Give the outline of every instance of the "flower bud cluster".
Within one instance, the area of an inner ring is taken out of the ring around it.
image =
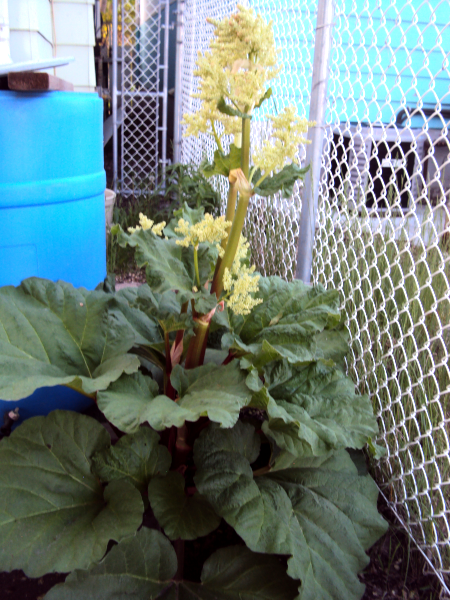
[[[185,136],[213,132],[214,123],[223,125],[223,134],[235,134],[240,132],[242,125],[240,119],[221,113],[217,108],[218,101],[223,98],[228,105],[249,114],[265,94],[268,82],[278,74],[281,68],[277,66],[277,51],[275,47],[272,22],[267,24],[260,15],[255,15],[253,9],[238,5],[238,12],[220,21],[208,19],[215,27],[214,36],[210,43],[210,51],[198,56],[197,69],[194,74],[200,78],[199,92],[191,96],[201,99],[202,105],[197,113],[184,115],[184,124],[188,125]]]
[[[252,158],[255,165],[260,168],[263,173],[279,172],[288,162],[295,162],[295,158],[300,144],[310,143],[305,136],[309,126],[315,124],[297,116],[295,106],[288,106],[278,115],[268,116],[272,123],[272,131],[271,135],[272,139],[264,141],[263,146],[257,151],[253,153]]]
[[[193,246],[197,248],[200,243],[207,242],[214,244],[219,243],[228,236],[227,229],[231,226],[231,222],[225,220],[224,216],[214,218],[211,214],[206,213],[202,221],[193,225],[184,219],[178,220],[178,226],[174,228],[174,231],[184,236],[183,239],[176,240],[176,244],[184,247]]]
[[[145,215],[143,213],[139,213],[139,225],[135,227],[128,227],[128,232],[133,233],[139,230],[150,230],[158,236],[162,236],[162,232],[166,224],[165,220],[154,226],[154,221],[150,219]]]
[[[220,135],[234,135],[241,132],[241,121],[235,117],[228,116],[217,110],[217,100],[209,101],[204,100],[200,108],[196,113],[186,113],[183,117],[182,125],[188,125],[184,133],[184,137],[197,136],[201,133],[213,134],[213,124],[217,128],[216,133]]]
[[[227,294],[227,306],[236,314],[245,315],[249,314],[254,307],[262,303],[262,299],[254,299],[251,294],[258,292],[260,275],[256,274],[254,276],[255,266],[248,267],[244,262],[247,258],[249,250],[249,244],[244,236],[241,235],[235,258],[232,265],[231,269],[225,268],[224,272],[223,281],[224,290]]]

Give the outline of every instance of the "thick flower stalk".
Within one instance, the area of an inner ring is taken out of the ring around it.
[[[211,290],[219,298],[223,290],[223,280],[225,269],[231,269],[233,262],[234,262],[241,238],[242,231],[252,191],[246,177],[241,169],[237,169],[230,172],[229,180],[231,185],[236,189],[239,194],[239,200],[229,235],[227,239],[227,244],[223,255],[218,262],[217,268],[215,273]]]
[[[285,168],[289,169],[288,174],[280,177],[281,186],[286,183],[286,177],[298,178],[299,167],[293,168],[300,144],[306,143],[306,134],[309,123],[298,116],[293,106],[288,106],[279,114],[271,116],[271,136],[260,149],[251,152],[251,123],[254,110],[271,97],[270,81],[279,74],[281,67],[277,64],[278,52],[275,46],[272,22],[267,23],[251,9],[238,5],[238,12],[221,20],[207,19],[214,27],[214,33],[207,52],[198,55],[196,75],[199,79],[198,91],[192,96],[202,101],[197,113],[184,116],[185,135],[209,134],[214,137],[219,153],[214,155],[214,164],[208,168],[210,174],[228,175],[229,189],[224,229],[218,245],[219,253],[211,288],[218,301],[224,298],[231,309],[239,314],[248,314],[258,302],[253,296],[258,290],[258,278],[239,258],[239,246],[251,196],[267,177],[275,177]],[[192,225],[181,221],[176,231],[185,237],[177,243],[187,246],[193,244],[197,288],[201,284],[198,276],[197,253],[198,245],[211,225]],[[233,134],[239,143],[231,147],[229,156],[224,153],[223,134]],[[240,169],[236,164],[240,157]]]

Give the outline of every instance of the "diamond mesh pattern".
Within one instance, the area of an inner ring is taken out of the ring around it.
[[[340,289],[352,342],[348,368],[360,391],[371,395],[380,425],[379,441],[387,448],[387,455],[376,467],[381,488],[441,577],[448,593],[450,569],[449,532],[450,502],[450,465],[449,454],[450,380],[448,343],[450,339],[449,178],[449,154],[448,121],[450,114],[448,42],[444,42],[450,5],[447,0],[439,2],[378,2],[376,6],[357,3],[337,8],[331,71],[327,137],[322,162],[323,169],[320,185],[320,207],[315,247],[314,280]]]
[[[122,82],[121,95],[123,111],[123,118],[121,130],[121,172],[122,194],[139,193],[157,175],[158,165],[158,135],[159,113],[159,81],[161,38],[161,2],[152,3],[145,0],[122,0],[122,61],[121,68]],[[150,4],[156,7],[150,10]]]
[[[386,447],[387,455],[375,466],[378,482],[394,511],[403,522],[441,580],[444,592],[450,593],[450,470],[449,447],[450,405],[450,146],[449,134],[450,102],[450,0],[348,0],[336,3],[328,96],[327,125],[319,190],[319,210],[314,247],[313,280],[340,291],[351,341],[348,370],[361,392],[371,396],[380,425],[379,443]],[[281,106],[287,101],[296,103],[300,116],[309,114],[317,1],[295,0],[250,0],[249,4],[274,24],[275,35],[286,68],[273,92]],[[294,277],[301,205],[301,187],[290,200],[253,198],[246,230],[252,243],[254,260],[262,274],[276,273],[289,280]],[[205,50],[212,30],[204,26],[206,16],[224,17],[236,8],[232,1],[187,0],[183,74],[183,112],[197,110],[196,101],[188,97],[197,85],[192,73],[197,52]],[[183,139],[183,162],[199,163],[205,153],[212,159],[213,146],[205,139]],[[252,142],[265,133],[259,129]]]

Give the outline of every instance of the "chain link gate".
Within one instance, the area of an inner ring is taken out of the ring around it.
[[[315,227],[312,280],[340,290],[351,346],[347,369],[362,393],[370,393],[380,425],[379,441],[388,453],[375,468],[379,486],[398,519],[402,522],[441,581],[443,594],[450,594],[450,461],[449,454],[450,392],[450,143],[448,130],[450,115],[450,0],[348,0],[336,2],[329,78],[325,136],[319,185],[319,210]],[[281,104],[295,103],[300,115],[308,116],[311,92],[317,0],[250,0],[245,2],[273,24],[284,70],[273,94]],[[292,280],[296,267],[302,189],[298,187],[290,200],[253,198],[246,233],[252,244],[253,260],[263,275],[277,274]],[[213,29],[204,26],[206,16],[220,18],[236,10],[233,1],[186,0],[182,88],[183,112],[195,112],[198,101],[188,96],[197,88],[193,72],[197,52],[206,50]],[[205,138],[183,138],[181,160],[198,164],[205,153],[211,161],[214,146]],[[260,129],[253,137],[253,143],[265,135]]]
[[[118,183],[123,195],[138,194],[156,182],[160,166],[164,167],[167,162],[168,76],[169,62],[168,39],[170,8],[170,0],[114,0],[113,5],[113,15],[120,15],[120,33],[117,24],[114,29],[119,38],[115,45],[116,50],[113,57],[113,72],[117,73],[113,85],[113,118],[115,104],[114,151],[114,181]],[[118,142],[118,125],[120,125],[120,160],[117,148]]]

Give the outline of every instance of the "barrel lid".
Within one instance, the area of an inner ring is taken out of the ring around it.
[[[0,64],[0,76],[15,72],[43,70],[43,69],[59,67],[66,65],[74,61],[74,57],[59,57],[57,58],[35,60]]]

